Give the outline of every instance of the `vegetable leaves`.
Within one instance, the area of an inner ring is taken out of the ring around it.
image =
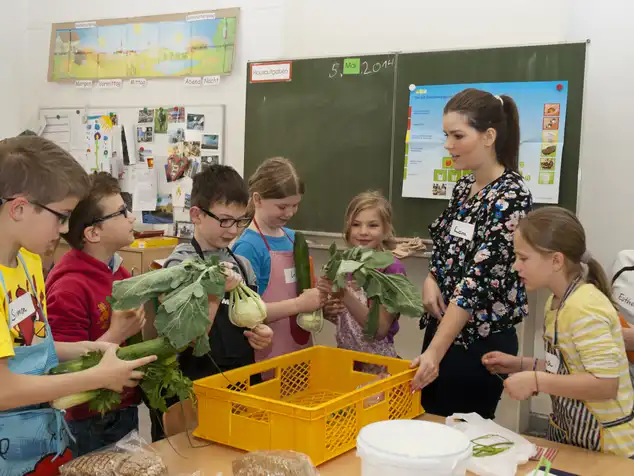
[[[221,299],[224,294],[225,276],[216,255],[205,259],[196,258],[185,261],[179,265],[150,272],[114,283],[110,301],[114,310],[123,310],[138,307],[151,299],[158,298],[162,301],[156,313],[155,326],[159,335],[167,338],[173,347],[182,348],[195,341],[195,355],[200,356],[210,351],[209,343],[206,332],[209,325],[209,308],[208,295],[214,295]]]
[[[357,247],[341,251],[337,250],[335,243],[329,249],[330,258],[324,269],[326,277],[333,283],[333,293],[345,288],[350,277],[363,289],[370,303],[368,318],[364,333],[371,338],[375,337],[378,330],[380,308],[382,304],[389,313],[405,315],[411,317],[419,317],[423,311],[422,297],[418,290],[403,274],[384,274],[378,270],[386,268],[394,263],[394,256],[389,252],[377,251]]]

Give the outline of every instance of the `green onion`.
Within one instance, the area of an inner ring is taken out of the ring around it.
[[[473,449],[473,457],[479,457],[494,456],[507,450],[515,444],[506,438],[495,434],[488,434],[471,440],[474,446]],[[492,438],[496,438],[504,440],[489,444],[483,444],[477,442],[481,440],[490,439]]]

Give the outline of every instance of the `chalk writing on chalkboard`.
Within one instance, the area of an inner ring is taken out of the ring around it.
[[[347,58],[343,60],[335,60],[332,64],[331,69],[329,72],[329,78],[332,79],[340,78],[346,75],[362,75],[360,76],[370,75],[378,73],[382,70],[391,68],[394,64],[394,57],[373,63],[367,61],[354,58]]]

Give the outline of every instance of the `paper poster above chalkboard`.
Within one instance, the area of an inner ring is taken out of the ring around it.
[[[50,44],[48,81],[57,81],[138,78],[162,78],[190,76],[202,77],[228,74],[232,72],[238,27],[239,7],[201,12],[114,19],[53,24]]]

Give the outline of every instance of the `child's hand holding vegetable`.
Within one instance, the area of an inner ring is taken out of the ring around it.
[[[247,338],[251,347],[256,350],[262,350],[270,346],[272,342],[272,339],[274,334],[272,329],[268,326],[264,324],[259,324],[249,331],[245,331],[244,334]]]
[[[326,300],[326,296],[317,288],[312,288],[305,291],[300,295],[296,298],[297,314],[302,313],[309,313],[318,310],[324,306]]]
[[[120,311],[113,311],[110,320],[110,326],[108,330],[104,335],[102,339],[112,343],[119,344],[136,335],[144,328],[146,321],[146,314],[143,306],[135,309]]]
[[[346,309],[345,305],[344,305],[342,300],[339,298],[330,297],[332,298],[327,299],[324,308],[324,312],[327,317],[336,317],[342,314]]]
[[[235,271],[232,263],[227,262],[223,262],[219,265],[223,268],[223,272],[226,276],[225,287],[225,291],[230,292],[243,283],[242,277],[239,273]]]
[[[143,377],[144,373],[135,369],[142,367],[157,360],[157,357],[153,355],[130,361],[125,361],[118,358],[116,353],[117,347],[111,345],[104,354],[99,363],[94,369],[95,374],[98,374],[101,387],[121,393],[124,387],[135,387]]]

